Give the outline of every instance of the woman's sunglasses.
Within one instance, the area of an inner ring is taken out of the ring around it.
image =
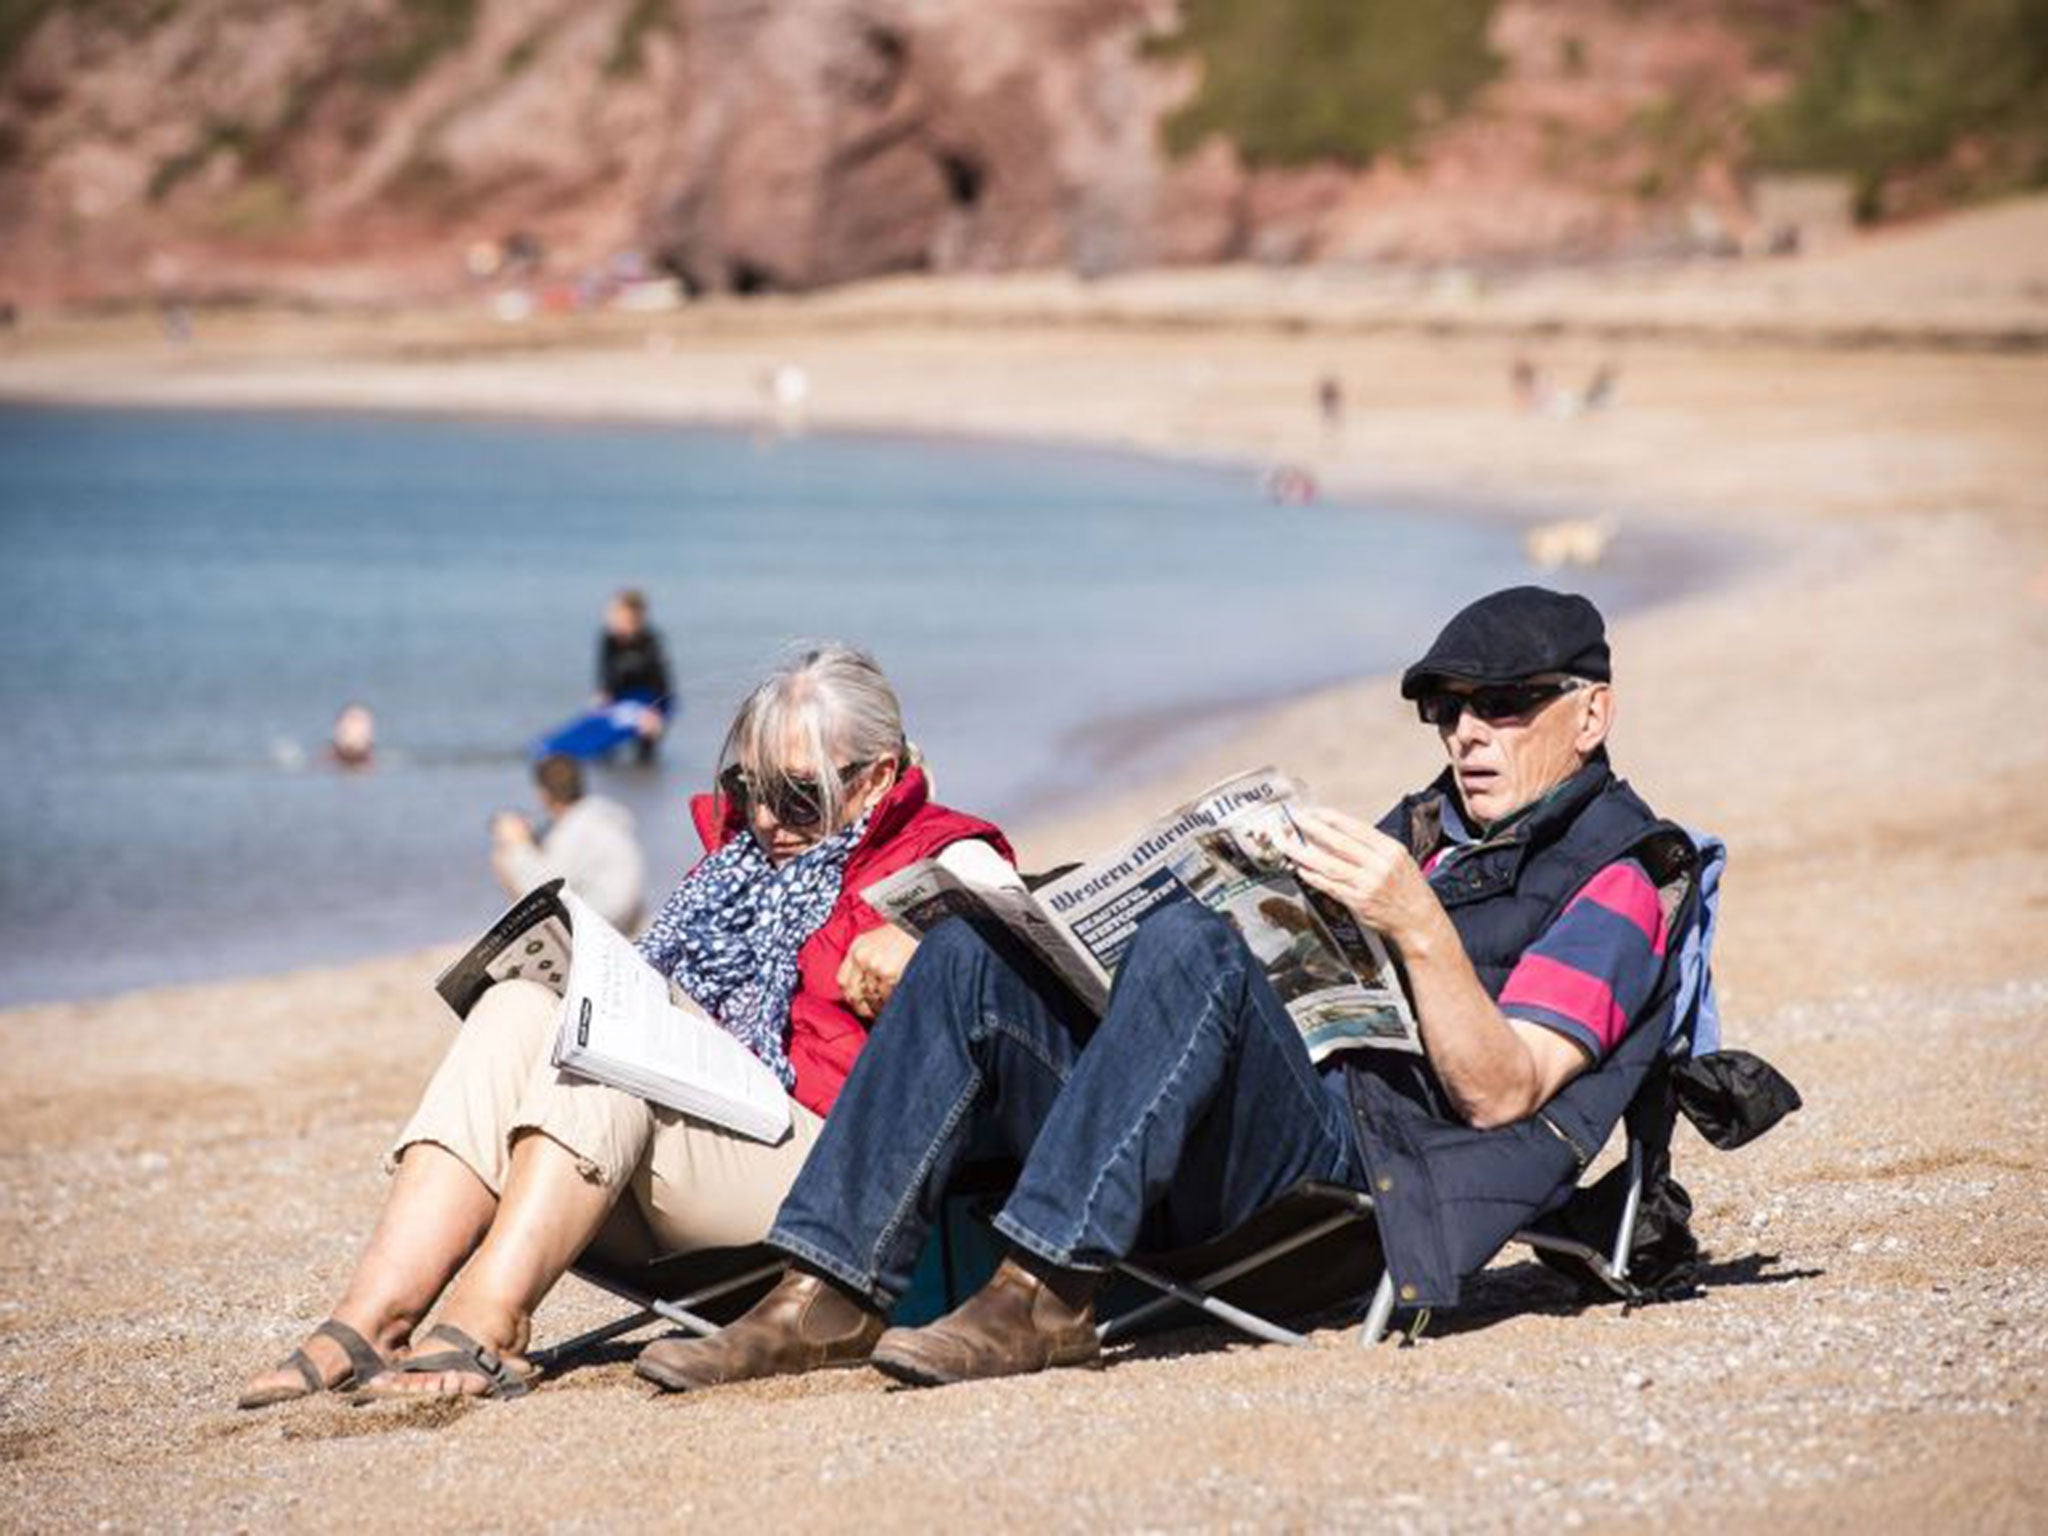
[[[1526,717],[1551,700],[1586,686],[1582,679],[1570,678],[1558,681],[1483,685],[1466,694],[1438,688],[1424,693],[1415,700],[1421,720],[1442,730],[1454,729],[1462,713],[1469,709],[1477,718],[1490,725]]]
[[[718,783],[729,800],[741,806],[760,805],[780,824],[793,832],[808,832],[821,826],[825,818],[823,785],[818,778],[800,775],[777,774],[758,781],[737,763],[722,770]],[[843,794],[873,762],[869,760],[849,764],[835,771]]]

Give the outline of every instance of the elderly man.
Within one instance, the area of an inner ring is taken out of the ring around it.
[[[902,1382],[927,1385],[1095,1362],[1094,1295],[1107,1269],[1135,1251],[1190,1245],[1221,1234],[1300,1180],[1326,1180],[1373,1191],[1383,1252],[1404,1303],[1442,1305],[1518,1226],[1566,1192],[1613,1125],[1654,1057],[1658,1030],[1631,1030],[1662,998],[1668,915],[1658,887],[1688,845],[1610,772],[1604,747],[1615,713],[1602,617],[1586,599],[1526,586],[1495,593],[1459,612],[1401,684],[1448,753],[1446,773],[1375,827],[1327,807],[1299,811],[1298,873],[1390,939],[1407,974],[1426,1057],[1365,1049],[1318,1067],[1234,929],[1193,902],[1162,907],[1142,924],[1095,1026],[962,923],[946,924],[921,944],[770,1234],[793,1266],[756,1308],[712,1340],[656,1342],[640,1356],[639,1373],[675,1390],[866,1360]],[[923,1328],[883,1331],[955,1170],[973,1135],[997,1137],[1021,1158],[1022,1174],[994,1223],[1012,1247],[991,1282],[951,1314]]]

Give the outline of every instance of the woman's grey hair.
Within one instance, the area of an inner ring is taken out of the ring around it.
[[[736,764],[756,782],[787,776],[791,744],[800,743],[821,789],[826,827],[838,827],[844,807],[844,790],[833,768],[868,764],[892,754],[905,767],[914,759],[905,737],[898,697],[877,663],[865,651],[832,641],[807,648],[783,663],[751,692],[733,719],[720,754],[719,771]]]

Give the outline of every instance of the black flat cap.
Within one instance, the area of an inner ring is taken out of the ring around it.
[[[1602,615],[1587,598],[1534,586],[1519,586],[1497,591],[1470,604],[1448,622],[1425,656],[1405,671],[1400,688],[1403,698],[1416,698],[1434,683],[1450,680],[1481,684],[1514,682],[1545,674],[1563,674],[1602,682],[1611,681],[1611,661]]]

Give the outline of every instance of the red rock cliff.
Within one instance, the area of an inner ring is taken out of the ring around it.
[[[624,249],[648,251],[698,290],[801,289],[880,273],[1069,264],[1085,271],[1217,260],[1438,260],[1571,254],[1667,240],[1740,211],[1728,160],[1733,108],[1768,82],[1725,12],[1772,8],[1682,0],[1651,7],[1600,0],[1503,0],[1489,31],[1504,68],[1461,113],[1434,126],[1399,163],[1248,173],[1220,139],[1176,159],[1161,148],[1160,124],[1196,84],[1196,64],[1152,57],[1141,40],[1175,25],[1172,0],[505,0],[101,0],[47,6],[0,43],[0,281],[30,295],[284,287],[336,296],[416,293],[459,283],[465,244],[527,230],[563,272]]]

